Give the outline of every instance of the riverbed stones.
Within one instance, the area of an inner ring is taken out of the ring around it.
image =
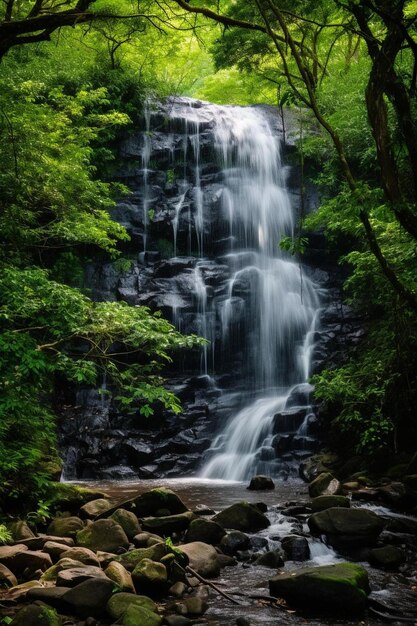
[[[338,495],[322,495],[316,497],[312,500],[311,507],[313,512],[317,512],[336,507],[341,508],[350,508],[350,500],[346,496]]]
[[[129,545],[129,540],[125,532],[121,526],[112,519],[100,519],[92,523],[82,530],[78,531],[77,536],[77,545],[88,548],[95,551],[116,552],[121,548],[127,548]]]
[[[136,587],[139,589],[150,589],[154,592],[158,592],[163,591],[166,586],[168,579],[167,569],[163,563],[150,560],[151,559],[143,559],[137,564],[132,573],[132,578]]]
[[[140,606],[131,605],[127,609],[122,619],[122,626],[160,626],[162,623],[162,617],[144,607]]]
[[[139,518],[146,517],[157,516],[158,512],[164,509],[168,511],[172,515],[183,513],[189,510],[179,497],[178,495],[168,488],[157,488],[149,491],[126,503],[119,505],[122,507],[134,511]]]
[[[115,557],[115,560],[122,563],[125,567],[132,568],[142,560],[146,558],[155,561],[159,561],[170,551],[167,545],[163,541],[147,548],[138,548],[125,553],[119,556]]]
[[[222,539],[226,534],[225,530],[221,525],[214,521],[201,518],[192,520],[185,536],[185,542],[188,543],[196,541],[201,541],[205,543],[215,545],[219,544]]]
[[[43,551],[50,555],[53,562],[57,562],[63,555],[67,551],[71,548],[60,543],[55,542],[51,541],[47,541],[43,547]]]
[[[308,488],[310,497],[313,498],[323,495],[334,495],[338,493],[341,489],[341,485],[339,481],[329,472],[322,472],[310,483]]]
[[[5,565],[0,563],[0,587],[12,587],[18,584],[17,578],[9,568]]]
[[[303,568],[294,572],[281,574],[268,581],[271,595],[278,598],[284,598],[292,607],[306,609],[310,612],[317,614],[324,612],[342,616],[349,614],[360,615],[365,610],[369,591],[368,575],[365,569],[359,565],[351,563],[340,563],[333,565],[328,565],[310,568]]]
[[[260,555],[255,561],[255,565],[258,565],[266,567],[270,567],[276,569],[281,568],[284,564],[283,553],[279,550],[275,550],[273,551],[269,551]]]
[[[162,536],[169,536],[176,532],[181,532],[187,529],[195,516],[191,511],[186,511],[186,512],[178,514],[159,517],[148,517],[142,519],[142,526],[144,530]]]
[[[119,508],[109,517],[120,525],[126,533],[127,537],[131,540],[138,534],[140,533],[141,529],[138,519],[134,513],[123,508]]]
[[[84,528],[84,522],[80,518],[76,516],[70,516],[68,517],[63,517],[55,518],[50,524],[47,531],[49,535],[54,535],[58,537],[70,537],[72,538],[76,536],[77,532]]]
[[[178,549],[188,557],[190,567],[203,577],[208,578],[212,578],[218,576],[220,572],[220,567],[217,557],[217,553],[214,547],[205,543],[198,541],[180,545]]]
[[[129,593],[121,592],[112,595],[107,604],[106,609],[107,613],[115,620],[119,620],[130,606],[140,606],[152,612],[156,612],[157,606],[153,600],[146,596],[140,595],[134,595]]]
[[[288,535],[282,539],[281,544],[284,551],[288,559],[294,561],[307,561],[310,557],[310,551],[309,544],[306,538],[296,535]]]
[[[92,578],[79,584],[65,593],[62,598],[70,607],[75,613],[81,617],[96,616],[103,613],[108,601],[112,594],[115,588],[115,583],[107,578]]]
[[[145,532],[141,532],[134,536],[132,541],[135,546],[139,548],[146,547],[150,547],[158,543],[163,543],[164,540],[158,535],[153,533]]]
[[[59,572],[66,569],[71,569],[79,567],[84,567],[82,562],[71,559],[64,556],[54,565],[46,570],[41,577],[41,581],[48,582],[55,581]]]
[[[89,519],[93,519],[99,515],[110,509],[112,505],[110,501],[104,498],[100,498],[91,501],[83,505],[80,509],[80,517]]]
[[[238,530],[245,532],[256,532],[267,528],[270,524],[268,518],[254,505],[245,501],[243,501],[232,505],[213,517],[213,520],[219,524],[224,528],[228,528]]]
[[[104,572],[107,577],[115,582],[117,586],[121,591],[126,592],[135,593],[135,587],[132,578],[131,574],[125,569],[121,563],[114,561],[112,561],[107,567]]]
[[[59,611],[65,612],[68,610],[68,606],[63,599],[64,594],[69,590],[69,588],[63,587],[45,587],[39,588],[30,589],[27,593],[26,599],[33,601],[39,601],[55,608]]]
[[[405,556],[402,550],[394,546],[388,545],[370,550],[369,555],[369,563],[374,566],[389,570],[395,570],[405,562]]]
[[[270,477],[262,475],[257,475],[252,478],[248,487],[246,488],[249,490],[275,490],[275,485],[273,481]]]
[[[28,525],[24,520],[17,520],[7,524],[7,526],[12,535],[14,541],[18,544],[21,540],[32,539],[36,536],[35,535]]]
[[[40,606],[32,604],[21,609],[15,616],[11,623],[11,626],[61,626],[61,621],[55,609],[48,606]]]
[[[220,544],[220,549],[226,554],[230,556],[234,556],[237,552],[249,549],[251,545],[251,540],[249,536],[244,533],[240,531],[231,531],[225,536],[221,539]]]
[[[364,509],[358,509],[338,508],[336,507],[315,513],[309,518],[308,523],[310,529],[313,534],[320,535],[325,534],[330,544],[339,546],[354,547],[369,546],[374,544],[377,538],[384,528],[384,522],[378,515],[371,511]]]
[[[90,565],[99,566],[100,564],[99,560],[96,554],[91,549],[83,547],[78,546],[70,548],[64,554],[65,558],[70,558],[82,563],[86,565]]]
[[[83,565],[85,566],[74,568],[61,570],[57,575],[56,582],[56,586],[69,587],[71,588],[87,580],[94,578],[106,578],[105,572],[96,566],[91,566]]]
[[[0,563],[11,569],[13,572],[20,554],[28,550],[27,546],[21,544],[17,544],[12,546],[0,546]]]

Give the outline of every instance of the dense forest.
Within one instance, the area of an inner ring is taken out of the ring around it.
[[[1,332],[0,467],[3,501],[48,497],[52,469],[59,463],[55,446],[55,402],[58,389],[66,384],[95,384],[105,371],[120,399],[145,418],[162,406],[180,412],[179,400],[164,388],[160,369],[174,351],[202,343],[197,337],[182,336],[163,318],[142,307],[131,307],[119,302],[93,302],[84,286],[84,266],[91,258],[105,258],[121,264],[119,243],[127,239],[124,228],[110,219],[108,210],[129,191],[111,177],[117,141],[131,133],[141,118],[146,100],[184,94],[224,104],[268,104],[302,110],[307,129],[298,143],[299,159],[320,194],[319,210],[302,218],[296,238],[280,244],[297,256],[309,249],[309,232],[324,232],[333,262],[343,267],[345,300],[357,309],[367,332],[339,367],[314,375],[313,382],[332,448],[375,462],[390,455],[402,461],[415,451],[417,269],[416,264],[417,98],[417,3],[413,0],[356,1],[196,0],[93,1],[3,0],[0,11],[0,74]]]

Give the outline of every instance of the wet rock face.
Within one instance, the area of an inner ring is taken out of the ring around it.
[[[212,106],[185,99],[175,99],[154,107],[143,123],[143,128],[121,144],[116,175],[132,191],[112,210],[112,217],[125,226],[131,238],[122,251],[125,262],[91,264],[86,270],[86,282],[96,300],[122,300],[133,306],[143,305],[160,312],[186,334],[194,333],[205,336],[210,342],[205,349],[177,357],[168,376],[168,386],[182,401],[184,413],[176,417],[161,411],[150,420],[123,415],[107,396],[91,389],[80,389],[71,405],[79,407],[64,410],[60,422],[60,445],[65,466],[64,474],[67,479],[79,478],[130,479],[170,477],[191,474],[201,464],[203,452],[210,447],[214,433],[237,408],[231,394],[236,391],[247,391],[258,374],[255,359],[246,358],[252,341],[254,274],[246,271],[235,277],[232,293],[228,289],[236,269],[228,258],[242,232],[231,228],[234,218],[228,211],[227,195],[232,173],[222,168],[216,125],[216,112]],[[298,398],[294,397],[292,405],[285,414],[277,416],[277,428],[288,425],[292,434],[285,439],[276,439],[272,446],[263,450],[261,461],[274,457],[284,458],[280,476],[289,476],[292,458],[302,459],[316,448],[316,439],[304,435],[296,437],[295,432],[303,420],[314,423],[314,415],[300,414]],[[340,307],[333,305],[324,308],[327,330],[318,336],[314,367],[319,368],[329,347],[339,352],[338,336],[355,332],[354,320],[349,327],[340,325]],[[283,173],[292,202],[295,220],[299,210],[300,198],[297,172],[285,167]],[[274,136],[283,139],[282,122],[273,107],[261,107]],[[307,268],[307,275],[328,288],[332,282],[328,267],[317,269]],[[286,144],[281,147],[285,158],[295,150],[290,118],[287,122]],[[291,371],[293,355],[283,354],[281,369]],[[305,202],[309,211],[316,201],[314,190],[309,190]],[[224,401],[225,393],[230,395],[231,401]]]

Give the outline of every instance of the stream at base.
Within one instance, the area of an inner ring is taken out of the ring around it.
[[[408,621],[382,620],[370,615],[360,618],[336,619],[332,617],[311,617],[261,601],[248,600],[243,596],[254,594],[269,595],[268,581],[278,570],[240,561],[236,566],[223,568],[219,577],[213,582],[226,592],[236,591],[242,594],[240,606],[234,605],[210,589],[209,610],[197,621],[212,626],[230,626],[243,616],[251,626],[299,626],[307,624],[311,626],[358,626],[375,626],[388,623],[398,626],[407,623],[417,623],[417,569],[406,577],[401,573],[384,571],[373,568],[366,562],[360,563],[368,570],[373,599],[380,606],[396,607],[396,615],[408,615]],[[174,490],[191,510],[203,505],[219,511],[237,502],[244,500],[254,503],[262,502],[268,506],[268,517],[271,523],[270,528],[252,535],[262,539],[268,539],[268,550],[278,547],[280,538],[294,533],[308,536],[310,551],[310,560],[301,562],[287,561],[281,570],[292,571],[301,567],[325,565],[349,559],[338,554],[318,538],[310,537],[305,523],[300,530],[300,520],[282,514],[282,509],[292,503],[308,502],[308,492],[306,483],[296,479],[277,483],[274,491],[247,491],[247,483],[196,478],[136,482],[99,481],[78,483],[104,492],[115,503],[132,498],[150,489],[163,486]],[[403,516],[384,507],[377,507],[372,503],[352,503],[353,506],[363,506],[377,512],[385,518],[410,520],[417,525],[417,519],[412,516]],[[408,560],[416,565],[417,543],[411,539],[412,545]],[[410,620],[410,615],[415,616],[415,622]]]

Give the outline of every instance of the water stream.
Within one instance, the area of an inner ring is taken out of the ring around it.
[[[286,236],[293,236],[295,219],[294,212],[286,186],[287,167],[282,163],[279,137],[273,133],[262,109],[218,106],[205,103],[197,107],[190,101],[182,99],[173,101],[171,118],[185,118],[193,153],[194,225],[199,257],[204,260],[205,240],[205,203],[201,185],[201,127],[212,119],[214,151],[221,168],[223,185],[220,206],[222,217],[227,223],[228,249],[221,260],[230,269],[224,292],[214,304],[220,318],[220,341],[223,353],[239,350],[242,354],[242,393],[240,410],[236,410],[213,442],[202,470],[202,477],[244,480],[257,471],[280,476],[283,466],[274,449],[273,440],[276,416],[295,406],[292,397],[298,396],[298,411],[304,410],[300,434],[305,434],[310,407],[306,384],[309,376],[315,330],[318,326],[320,305],[318,288],[305,274],[298,262],[279,249],[279,241]],[[201,363],[201,372],[206,375],[212,373],[209,352],[214,353],[215,317],[208,301],[208,289],[204,282],[204,274],[198,262],[193,272],[194,289],[198,312],[198,332],[209,340],[211,345],[204,348]],[[176,207],[173,223],[174,235],[174,249],[176,254],[178,223],[186,192],[184,191]]]

